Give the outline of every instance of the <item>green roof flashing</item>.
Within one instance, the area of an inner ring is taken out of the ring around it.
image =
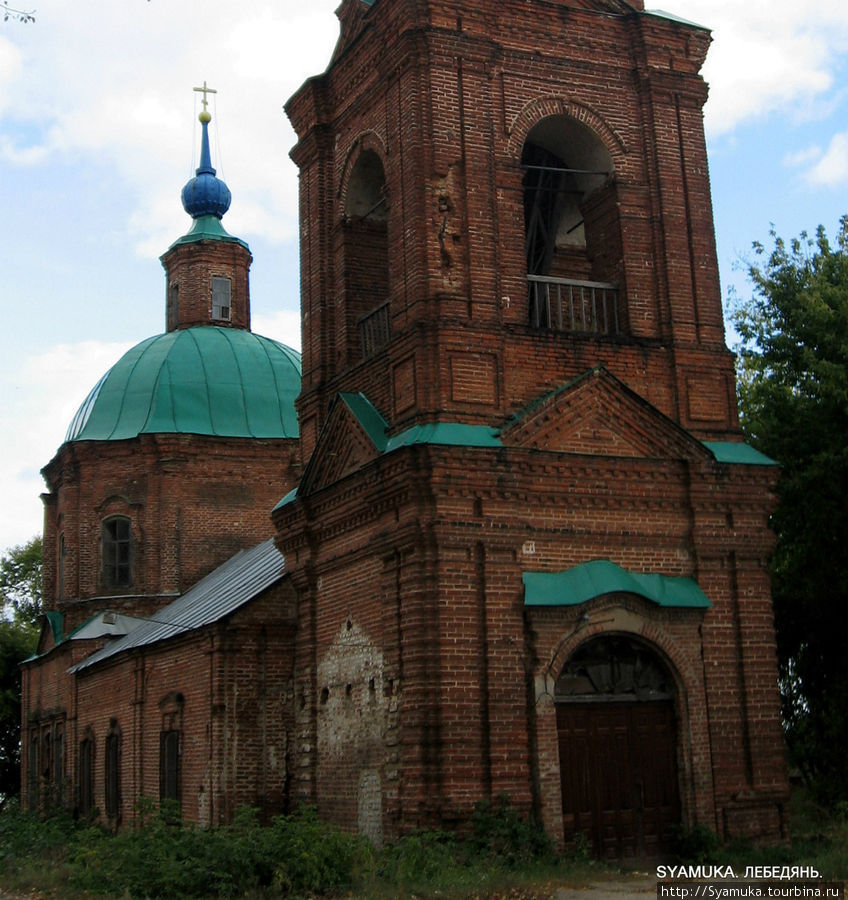
[[[44,615],[50,627],[55,643],[58,644],[62,642],[63,638],[63,615],[57,611],[46,611]]]
[[[374,445],[382,453],[390,452],[402,447],[421,444],[474,447],[502,447],[497,430],[488,426],[474,425],[452,422],[439,422],[413,426],[391,437],[387,437],[388,424],[363,393],[340,393],[340,399],[346,404]]]
[[[387,451],[416,444],[425,444],[466,447],[501,447],[502,444],[496,429],[486,426],[457,423],[431,423],[423,425],[414,426],[389,439],[386,447]]]
[[[298,493],[298,489],[294,488],[285,495],[275,506],[272,511],[272,513],[282,508],[295,500]]]
[[[702,442],[710,450],[717,461],[721,463],[734,464],[772,466],[779,465],[779,463],[747,444],[739,442]]]
[[[562,572],[524,572],[522,576],[525,590],[524,606],[554,607],[578,605],[596,597],[612,593],[623,592],[637,594],[663,607],[692,608],[708,609],[712,604],[692,578],[666,576],[654,573],[647,574],[630,572],[608,560],[593,560]]]
[[[643,14],[657,18],[661,18],[681,24],[699,29],[699,30],[710,31],[707,27],[667,12],[660,10],[644,9]]]
[[[231,235],[224,229],[220,218],[214,215],[208,214],[194,219],[192,227],[186,234],[175,241],[169,249],[180,245],[207,240],[237,243],[249,250],[247,243],[238,238]]]
[[[354,416],[371,441],[380,452],[385,452],[387,442],[386,433],[388,424],[379,412],[367,398],[364,394],[343,392],[338,395]]]

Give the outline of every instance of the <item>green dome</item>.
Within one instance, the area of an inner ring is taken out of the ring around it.
[[[297,438],[298,425],[294,402],[301,385],[301,354],[275,341],[244,330],[202,326],[165,333],[145,340],[128,351],[97,383],[72,420],[65,441],[130,439],[145,433],[178,433],[257,438]]]

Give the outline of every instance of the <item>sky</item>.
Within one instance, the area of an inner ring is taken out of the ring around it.
[[[35,24],[0,23],[0,378],[0,551],[23,543],[42,531],[41,469],[58,450],[72,416],[98,378],[132,345],[164,330],[165,279],[158,257],[191,226],[178,195],[199,162],[199,95],[191,89],[206,83],[217,90],[210,107],[213,162],[234,195],[224,226],[252,247],[251,296],[253,330],[300,349],[296,168],[287,155],[296,138],[281,107],[305,79],[326,69],[338,32],[335,0],[120,0],[35,0]],[[769,244],[770,227],[787,239],[824,225],[831,235],[848,209],[848,4],[841,0],[659,0],[664,11],[712,29],[713,41],[703,73],[711,88],[705,115],[722,294],[750,292],[743,268],[754,240]]]

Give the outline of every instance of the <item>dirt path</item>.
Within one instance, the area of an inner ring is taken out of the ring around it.
[[[652,875],[643,875],[639,874],[628,878],[609,881],[601,881],[582,887],[558,889],[553,900],[628,900],[628,898],[638,898],[638,900],[645,900],[649,897],[656,896],[656,877]]]

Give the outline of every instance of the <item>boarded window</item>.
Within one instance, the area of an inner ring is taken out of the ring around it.
[[[113,517],[103,521],[101,536],[102,550],[103,582],[106,587],[129,587],[132,583],[131,556],[131,535],[130,520],[124,517]]]
[[[215,319],[229,321],[231,317],[231,279],[224,277],[212,276],[212,318]]]

